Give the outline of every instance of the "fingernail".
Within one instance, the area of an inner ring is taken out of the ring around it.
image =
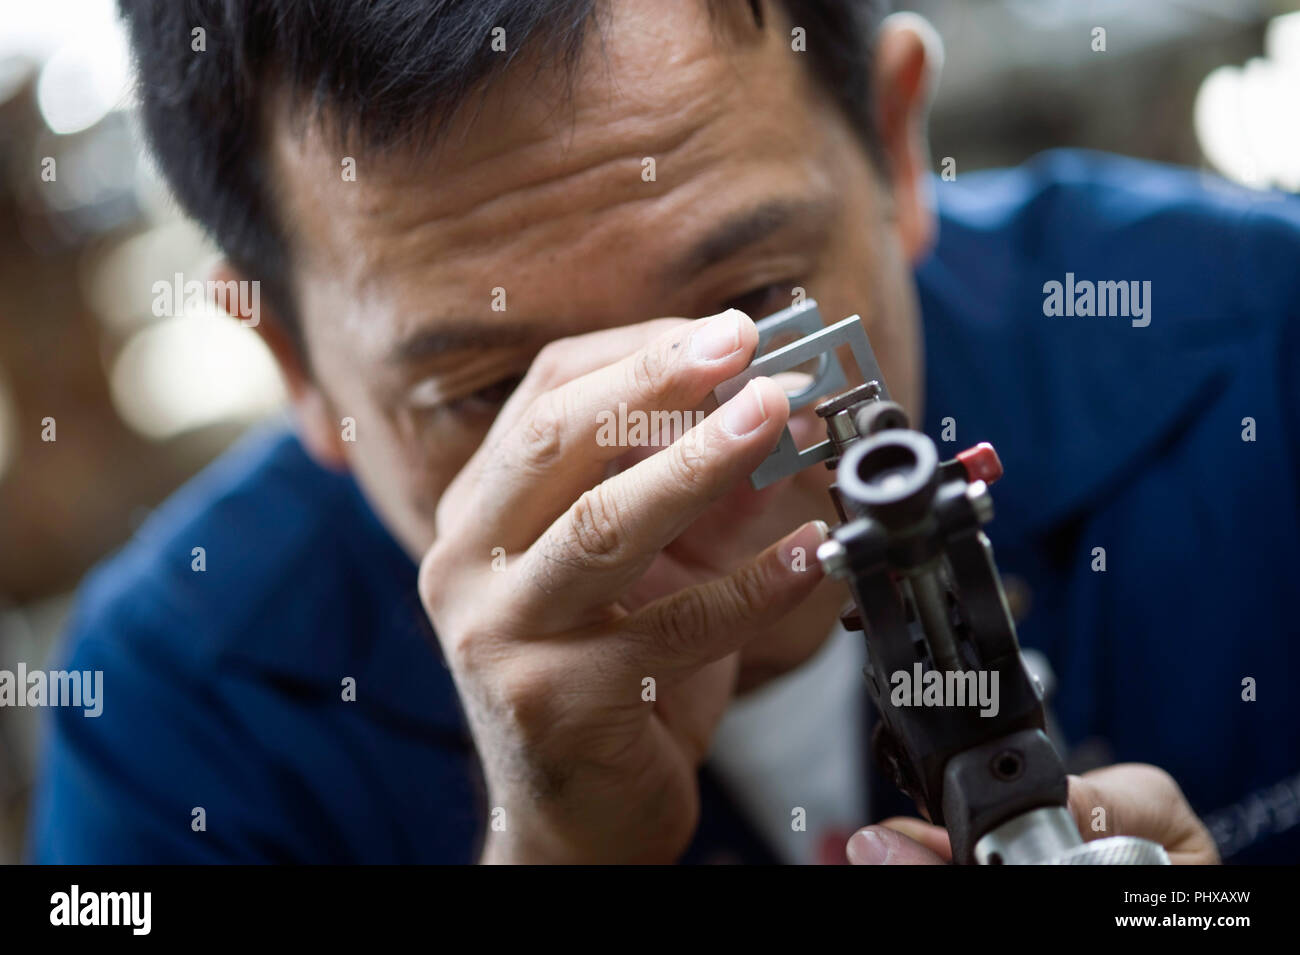
[[[889,848],[884,839],[869,827],[855,833],[849,840],[846,847],[846,854],[851,864],[858,865],[882,865],[887,864],[890,853]]]
[[[829,528],[825,522],[818,520],[806,525],[789,536],[782,546],[783,565],[795,571],[809,571],[820,572],[821,566],[815,555],[819,545],[826,540],[829,534]]]
[[[758,428],[768,418],[756,381],[750,381],[740,393],[732,398],[725,406],[722,421],[724,428],[733,435],[739,437],[747,434]]]
[[[704,361],[715,361],[726,357],[740,349],[740,321],[742,314],[734,308],[714,317],[693,333],[691,340],[692,355],[697,359]]]

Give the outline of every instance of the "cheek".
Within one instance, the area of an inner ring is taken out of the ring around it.
[[[473,453],[487,429],[437,426],[410,414],[397,414],[369,404],[357,420],[356,441],[345,445],[349,467],[381,522],[414,559],[420,559],[436,537],[436,507],[446,488]]]
[[[895,254],[882,270],[878,296],[879,315],[869,330],[877,356],[887,380],[893,399],[905,408],[914,428],[923,425],[923,378],[921,334],[918,302],[911,270],[902,256],[901,250],[895,242],[891,248]]]
[[[367,499],[383,524],[413,559],[419,559],[432,543],[436,535],[433,513],[442,488],[451,479],[441,480],[440,474],[407,470],[401,455],[380,455],[359,448],[353,463],[354,473]]]
[[[366,349],[339,336],[321,336],[312,341],[312,362],[324,405],[319,426],[328,429],[345,463],[378,518],[409,555],[418,560],[434,540],[436,507],[443,492],[477,447],[487,429],[487,422],[459,422],[397,407],[391,389],[371,363],[357,359]],[[313,328],[320,336],[320,325]]]
[[[919,324],[912,275],[893,236],[889,235],[877,242],[859,241],[848,243],[816,292],[824,321],[832,323],[855,313],[861,316],[873,351],[893,399],[903,405],[916,424],[919,420],[920,376]],[[849,354],[845,349],[846,369],[855,383],[861,380]]]
[[[454,419],[430,422],[416,416],[415,420],[396,429],[396,439],[399,443],[396,457],[398,472],[395,476],[400,485],[404,505],[418,529],[421,553],[431,545],[437,534],[436,514],[439,503],[449,486],[478,450],[490,426],[490,421],[477,419],[465,420]]]
[[[919,423],[922,375],[919,320],[912,266],[905,255],[898,221],[892,210],[892,199],[855,149],[843,153],[838,167],[846,171],[836,179],[843,201],[835,236],[821,265],[816,287],[809,290],[820,302],[824,320],[831,323],[854,313],[861,315],[874,352],[893,398],[905,407],[915,423]]]

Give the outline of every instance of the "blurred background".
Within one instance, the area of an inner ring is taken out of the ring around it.
[[[283,393],[269,355],[254,334],[210,307],[195,305],[167,318],[154,315],[154,282],[205,278],[216,250],[178,214],[144,153],[133,116],[129,56],[112,0],[0,0],[0,669],[45,667],[71,606],[73,590],[88,569],[122,544],[152,509],[256,420],[283,413]],[[1300,17],[1294,0],[922,0],[895,5],[928,16],[946,42],[946,67],[933,114],[931,143],[937,171],[946,156],[955,160],[957,173],[1016,163],[1047,147],[1088,147],[1198,167],[1250,187],[1300,191]],[[0,863],[19,861],[41,710],[0,707]]]

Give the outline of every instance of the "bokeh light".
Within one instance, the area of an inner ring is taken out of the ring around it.
[[[1266,30],[1265,55],[1240,66],[1221,66],[1207,76],[1198,92],[1194,114],[1195,130],[1206,157],[1225,177],[1254,188],[1278,187],[1290,191],[1300,191],[1300,12],[1274,18]]]

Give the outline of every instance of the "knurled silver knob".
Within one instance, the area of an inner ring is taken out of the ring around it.
[[[1088,842],[1070,849],[1053,860],[1051,864],[1066,865],[1171,865],[1166,849],[1153,841],[1129,836],[1112,836]]]

